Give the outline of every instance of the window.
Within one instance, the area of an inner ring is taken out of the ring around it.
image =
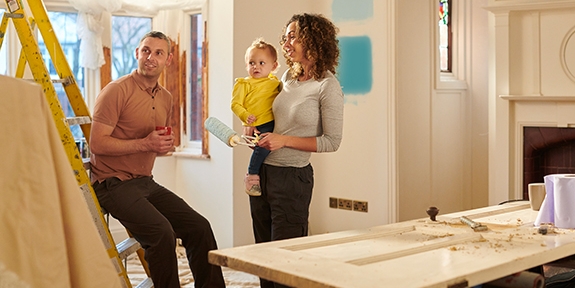
[[[439,27],[439,42],[440,64],[440,68],[441,72],[452,72],[452,42],[451,17],[451,0],[439,0],[439,19],[438,23]]]
[[[188,125],[183,125],[189,131],[188,136],[188,147],[198,151],[201,149],[201,154],[207,154],[207,148],[204,140],[206,136],[203,124],[206,116],[204,104],[207,96],[205,90],[207,83],[206,75],[207,71],[205,66],[206,64],[205,60],[207,48],[204,39],[204,24],[201,13],[190,15],[190,48],[188,49],[190,57],[189,62],[189,87],[190,95],[189,100],[188,115],[186,118]]]
[[[139,45],[139,41],[143,35],[152,29],[152,19],[150,18],[120,16],[113,16],[112,19],[112,74],[111,76],[113,80],[130,73],[137,68],[138,64],[135,57],[135,50]]]
[[[434,50],[435,60],[434,67],[435,85],[436,89],[463,90],[468,89],[468,84],[466,78],[466,68],[470,60],[465,52],[467,43],[466,27],[470,25],[472,6],[466,1],[438,0],[435,4],[434,14],[439,13],[438,18],[432,18],[432,25],[437,25],[435,31],[435,41]]]
[[[190,72],[190,103],[190,118],[191,123],[189,139],[191,141],[202,141],[202,127],[199,125],[194,125],[194,123],[198,123],[202,121],[202,97],[203,93],[202,88],[202,52],[203,32],[202,28],[203,26],[201,14],[191,15],[191,22],[190,65],[191,63]]]
[[[76,21],[77,13],[56,12],[48,11],[48,16],[67,60],[69,66],[75,78],[77,85],[84,96],[84,70],[80,65],[80,41],[77,36],[76,29]],[[38,39],[39,49],[48,68],[51,79],[60,79],[50,55],[40,33],[39,32]],[[70,105],[67,95],[61,83],[54,83],[54,87],[63,110],[66,117],[75,117],[72,107]],[[74,124],[71,129],[75,139],[80,140],[84,137],[80,127]]]
[[[113,15],[109,24],[104,24],[104,29],[110,32],[110,40],[112,44],[106,57],[110,57],[106,69],[95,71],[81,67],[80,42],[77,35],[76,26],[77,13],[72,7],[64,6],[56,6],[54,10],[48,11],[48,16],[63,50],[68,63],[75,77],[79,87],[90,109],[90,103],[93,104],[101,88],[110,81],[130,73],[137,68],[137,62],[135,58],[135,51],[142,35],[155,28],[152,16],[134,17],[125,14]],[[178,64],[187,66],[180,75],[182,86],[187,86],[182,93],[187,92],[182,103],[181,125],[182,129],[181,148],[184,148],[184,152],[196,155],[207,154],[206,142],[207,133],[202,125],[206,115],[207,93],[205,93],[207,77],[206,61],[205,20],[202,16],[201,10],[184,11],[186,30],[183,45],[187,59]],[[15,63],[9,59],[17,59],[20,49],[7,49],[7,40],[14,38],[10,36],[5,38],[0,49],[0,73],[4,74],[11,73],[11,67],[15,67]],[[52,79],[59,79],[44,41],[40,35],[38,35],[39,47]],[[74,116],[66,94],[61,84],[55,82],[55,88],[65,114],[70,117]],[[82,141],[83,135],[79,126],[72,126],[72,131],[77,140]],[[100,85],[95,84],[100,78]],[[0,17],[4,10],[0,9]]]

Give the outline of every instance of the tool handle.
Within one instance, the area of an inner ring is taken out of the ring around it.
[[[461,216],[460,218],[461,222],[462,222],[468,225],[469,227],[474,228],[475,228],[482,225],[472,220],[465,216]]]

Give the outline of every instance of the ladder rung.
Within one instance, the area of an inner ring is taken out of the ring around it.
[[[24,18],[24,14],[8,13],[3,14],[8,18],[12,18],[19,19]]]
[[[64,86],[69,85],[75,82],[74,81],[74,80],[69,78],[65,78],[63,79],[50,79],[52,83],[58,83],[63,85]],[[34,79],[23,79],[32,82],[36,80]]]
[[[116,245],[120,259],[124,260],[130,255],[137,251],[137,250],[141,248],[141,246],[139,242],[132,237],[128,238]]]
[[[59,79],[51,79],[52,81],[52,83],[60,83],[65,86],[67,85],[71,85],[71,84],[75,83],[75,81],[73,77],[65,77],[67,78]]]
[[[69,81],[66,79],[51,79],[52,83],[66,83]]]
[[[146,279],[136,286],[136,288],[153,288],[154,286],[152,281],[151,278],[148,278]]]
[[[78,117],[69,117],[66,119],[69,125],[79,125],[88,124],[92,122],[90,117],[88,116],[80,116]]]

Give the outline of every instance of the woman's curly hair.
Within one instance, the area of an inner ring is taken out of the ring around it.
[[[333,23],[322,15],[305,13],[303,14],[296,14],[292,16],[283,29],[283,33],[281,37],[280,44],[282,47],[286,41],[285,37],[286,29],[292,22],[296,22],[296,36],[304,48],[306,55],[304,56],[314,64],[309,71],[305,71],[315,79],[319,79],[323,78],[326,71],[331,71],[334,75],[339,62],[340,51],[338,45],[339,41],[336,37],[339,30]],[[293,62],[282,48],[288,68],[289,67],[292,77],[296,78],[304,72],[300,63]]]

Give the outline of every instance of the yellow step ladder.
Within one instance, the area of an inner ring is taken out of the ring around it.
[[[0,27],[0,49],[8,26],[8,20],[12,21],[22,46],[22,53],[19,60],[16,77],[22,78],[24,74],[25,63],[27,62],[33,75],[34,81],[41,85],[46,96],[61,139],[80,188],[85,198],[94,221],[111,261],[114,265],[124,287],[132,287],[125,265],[121,262],[126,260],[129,255],[136,252],[148,276],[149,272],[144,257],[143,250],[138,242],[128,233],[130,237],[116,245],[108,228],[107,222],[94,192],[82,157],[70,128],[70,125],[80,125],[85,138],[89,142],[91,123],[91,118],[86,104],[60,44],[55,34],[47,14],[46,8],[41,0],[28,0],[27,4],[33,16],[30,20],[26,16],[22,0],[5,0],[8,12],[4,13]],[[41,54],[38,43],[32,32],[35,23],[43,38],[55,68],[60,79],[51,79],[50,74]],[[67,119],[60,104],[53,82],[61,82],[76,116]],[[149,276],[145,281],[141,282],[137,287],[154,287]]]

